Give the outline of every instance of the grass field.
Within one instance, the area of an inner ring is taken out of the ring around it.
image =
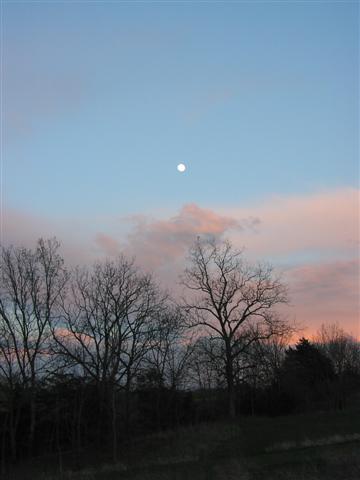
[[[104,464],[77,471],[64,470],[62,474],[54,472],[54,461],[45,468],[45,463],[41,459],[10,478],[17,480],[167,480],[303,480],[360,480],[360,409],[355,408],[350,410],[339,412],[324,412],[272,418],[254,417],[242,417],[232,424],[224,422],[186,427],[176,431],[148,436],[122,446],[119,456],[120,460],[116,465]]]

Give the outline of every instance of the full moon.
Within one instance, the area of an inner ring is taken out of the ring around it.
[[[181,163],[177,165],[177,170],[182,173],[186,170],[186,166],[182,163]]]

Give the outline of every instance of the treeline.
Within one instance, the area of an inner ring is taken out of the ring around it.
[[[277,313],[276,307],[287,302],[287,288],[269,265],[251,265],[227,242],[197,241],[189,253],[189,260],[181,280],[185,297],[176,302],[160,289],[154,277],[140,270],[133,261],[121,256],[112,261],[99,262],[90,267],[70,269],[65,266],[56,239],[40,240],[34,250],[18,247],[3,247],[1,251],[0,322],[0,430],[2,469],[31,456],[55,452],[60,460],[64,452],[73,451],[80,459],[84,452],[105,451],[116,461],[121,443],[133,436],[196,422],[241,414],[280,414],[316,408],[343,408],[350,396],[360,390],[360,351],[358,342],[336,326],[322,328],[313,342],[302,338],[295,346],[288,346],[296,327]]]

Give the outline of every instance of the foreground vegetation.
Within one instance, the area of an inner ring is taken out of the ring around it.
[[[277,479],[296,480],[301,479],[320,480],[358,480],[360,476],[360,408],[355,404],[359,399],[354,398],[354,406],[344,411],[311,413],[270,418],[266,417],[241,417],[233,422],[216,422],[184,427],[177,430],[150,435],[133,440],[120,446],[118,464],[112,464],[104,457],[98,457],[95,451],[91,459],[83,459],[89,466],[85,469],[76,469],[70,454],[64,456],[60,460],[57,456],[37,458],[9,476],[9,480],[141,480],[181,480],[185,479],[208,480],[236,479],[240,480]]]
[[[274,308],[287,302],[287,288],[268,265],[247,263],[229,242],[197,241],[190,251],[190,258],[181,281],[188,294],[177,301],[161,290],[154,278],[123,256],[87,267],[71,269],[65,266],[56,239],[40,240],[35,250],[16,247],[1,248],[0,317],[0,468],[2,475],[23,480],[134,478],[253,478],[279,475],[276,465],[294,468],[297,476],[307,469],[336,474],[335,458],[346,459],[347,478],[358,468],[351,455],[359,436],[347,414],[325,413],[325,421],[316,427],[318,417],[296,416],[303,412],[344,411],[360,391],[360,343],[337,325],[323,327],[312,341],[303,337],[291,346],[291,336],[295,327]]]

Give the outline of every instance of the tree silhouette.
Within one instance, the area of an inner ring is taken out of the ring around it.
[[[64,267],[64,262],[58,251],[60,243],[55,238],[47,240],[39,239],[35,250],[16,247],[2,248],[1,255],[0,319],[0,353],[1,357],[0,370],[7,382],[10,393],[9,419],[12,454],[16,458],[16,448],[15,444],[16,432],[19,421],[20,410],[14,411],[14,397],[12,393],[16,385],[21,385],[24,391],[23,396],[30,408],[30,419],[28,433],[28,449],[32,450],[35,433],[37,417],[37,379],[47,374],[54,359],[49,355],[51,347],[51,326],[55,319],[59,300],[68,280],[68,274]]]
[[[321,399],[328,399],[330,383],[334,378],[335,374],[333,366],[329,358],[324,355],[318,347],[305,338],[301,338],[294,347],[289,347],[286,352],[282,370],[283,384],[287,393],[292,397],[295,404],[304,404],[307,408],[314,401]]]
[[[191,294],[184,301],[183,305],[188,317],[188,324],[192,327],[200,327],[206,330],[211,336],[222,340],[224,365],[228,396],[228,413],[230,417],[235,417],[235,374],[236,360],[247,352],[253,343],[257,341],[288,333],[290,327],[288,323],[281,319],[273,308],[288,301],[286,287],[279,278],[275,276],[272,267],[268,265],[250,265],[245,262],[240,251],[235,250],[230,242],[203,241],[199,238],[190,251],[190,264],[183,275],[182,283]]]

